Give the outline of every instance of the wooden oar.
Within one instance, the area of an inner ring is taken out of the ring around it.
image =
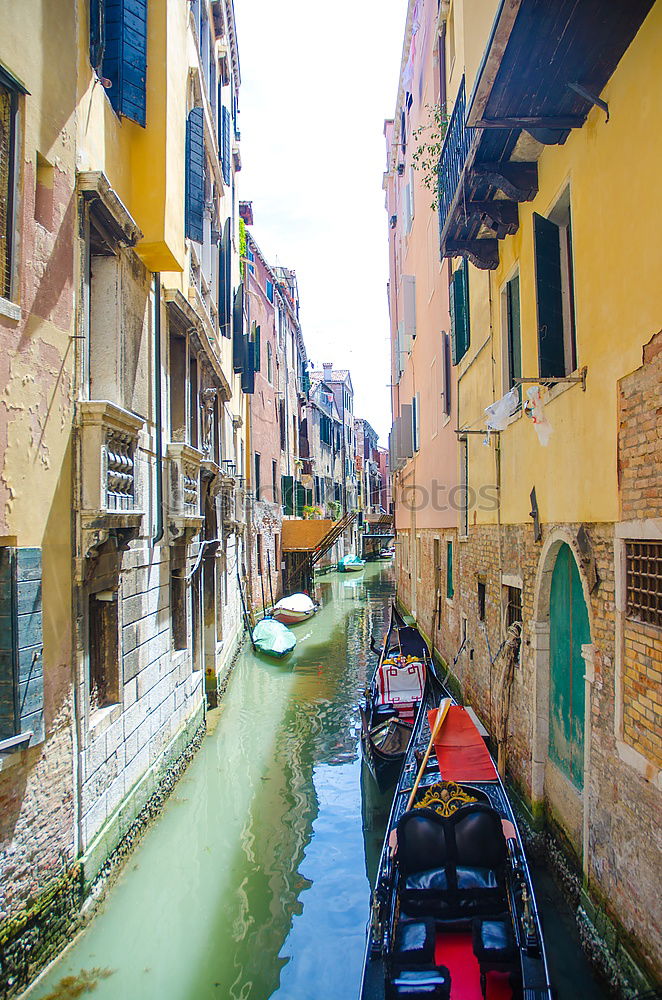
[[[451,699],[447,698],[442,700],[438,709],[435,721],[428,746],[406,805],[406,812],[411,808],[420,782],[425,770],[435,741],[439,733],[451,704]]]

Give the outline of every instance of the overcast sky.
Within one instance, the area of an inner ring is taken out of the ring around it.
[[[253,201],[253,235],[269,262],[295,269],[298,281],[303,333],[309,357],[319,369],[325,360],[351,371],[355,393],[355,415],[369,419],[385,445],[391,421],[390,408],[386,282],[388,277],[387,222],[381,185],[386,157],[382,122],[394,113],[407,0],[335,0],[334,4],[311,0],[235,0],[241,72],[240,117],[242,170],[239,179],[239,198]]]

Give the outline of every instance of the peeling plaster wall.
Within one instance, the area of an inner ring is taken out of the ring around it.
[[[71,665],[71,436],[73,405],[75,259],[73,250],[75,214],[74,131],[76,54],[74,12],[69,2],[28,0],[3,16],[0,37],[0,61],[30,92],[19,99],[13,304],[20,308],[20,320],[8,319],[4,306],[0,307],[0,535],[4,544],[42,548],[43,659],[45,741],[22,751],[0,756],[0,916],[16,914],[57,877],[74,855],[74,821]]]

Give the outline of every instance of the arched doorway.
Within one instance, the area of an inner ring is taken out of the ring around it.
[[[550,597],[550,679],[549,702],[549,756],[578,789],[583,788],[584,772],[585,665],[582,653],[582,646],[590,643],[590,624],[577,563],[568,544],[563,543],[558,550],[552,575]]]

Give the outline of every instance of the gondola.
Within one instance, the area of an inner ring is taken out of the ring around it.
[[[365,560],[361,559],[355,555],[346,555],[340,559],[337,565],[338,572],[359,572],[365,567]]]
[[[359,1000],[394,1000],[401,997],[447,1000],[552,1000],[543,938],[529,871],[513,812],[498,773],[470,712],[446,698],[442,702],[442,723],[432,744],[439,702],[429,688],[414,728],[394,798],[372,898]]]
[[[363,756],[370,771],[382,790],[394,784],[401,768],[426,686],[437,681],[434,667],[427,645],[416,628],[407,624],[393,605],[389,626],[385,637],[378,664],[360,710],[361,716],[361,744]]]

